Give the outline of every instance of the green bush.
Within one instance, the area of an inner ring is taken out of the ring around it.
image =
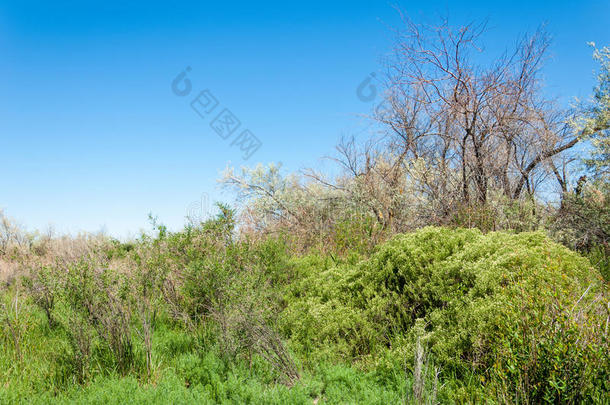
[[[370,364],[378,362],[383,351],[389,351],[397,364],[413,357],[417,323],[423,325],[422,339],[435,361],[442,366],[445,373],[463,379],[475,372],[483,383],[511,365],[515,371],[502,374],[507,380],[502,395],[527,386],[534,399],[571,400],[598,398],[607,387],[599,387],[610,368],[607,337],[602,333],[608,299],[604,294],[602,278],[584,258],[549,240],[541,233],[491,233],[486,235],[471,229],[424,228],[418,232],[397,236],[381,246],[371,258],[356,265],[335,265],[318,258],[303,259],[299,264],[303,269],[303,278],[292,286],[287,297],[288,304],[283,316],[285,333],[292,337],[293,346],[307,353],[315,352]],[[524,377],[523,360],[553,354],[556,363],[532,362]],[[553,365],[563,365],[563,371],[553,372]]]

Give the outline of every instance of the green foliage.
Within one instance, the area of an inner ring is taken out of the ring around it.
[[[585,259],[546,238],[543,233],[483,233],[474,229],[428,228],[394,237],[366,257],[368,248],[350,239],[372,224],[345,224],[345,253],[339,256],[313,252],[302,257],[290,253],[290,243],[278,237],[259,240],[236,239],[234,213],[225,206],[217,217],[174,234],[166,230],[125,245],[109,244],[76,257],[31,269],[30,275],[1,293],[0,340],[0,402],[5,403],[313,403],[369,403],[556,402],[603,401],[608,396],[608,343],[605,325],[608,303],[601,278]]]
[[[610,282],[610,247],[607,245],[599,245],[591,248],[587,255],[592,265],[601,273],[604,278],[606,282]]]
[[[486,381],[493,377],[489,370],[502,369],[510,364],[518,374],[507,374],[511,384],[509,394],[523,376],[519,368],[526,360],[552,352],[556,362],[548,366],[534,360],[528,375],[527,387],[535,398],[571,399],[598,398],[605,389],[597,384],[607,376],[601,371],[609,365],[607,336],[593,332],[603,329],[607,301],[600,276],[590,266],[587,260],[550,241],[541,233],[506,234],[500,233],[481,234],[478,230],[426,228],[415,233],[397,236],[379,248],[371,258],[355,266],[343,264],[335,265],[318,258],[307,258],[299,265],[304,269],[302,279],[291,288],[285,313],[284,329],[299,350],[309,355],[318,346],[323,354],[376,366],[386,350],[395,363],[413,356],[418,321],[425,325],[422,339],[436,362],[447,372],[461,380],[474,372]],[[520,356],[503,348],[512,346],[519,341]],[[551,372],[553,365],[564,364],[563,374]],[[557,384],[566,384],[564,391],[552,391]],[[532,347],[531,342],[538,342],[539,346]]]

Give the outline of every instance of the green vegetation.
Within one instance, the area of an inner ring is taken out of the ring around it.
[[[603,279],[587,260],[548,239],[541,233],[483,233],[472,229],[425,228],[415,233],[397,235],[371,253],[294,255],[283,238],[269,238],[256,242],[232,238],[235,224],[232,211],[223,206],[219,217],[175,234],[158,225],[156,237],[145,237],[129,245],[108,242],[40,266],[42,257],[33,255],[21,261],[22,274],[2,292],[0,375],[0,402],[177,403],[359,403],[520,401],[531,402],[602,402],[608,399],[610,362],[607,334],[608,300]]]
[[[309,358],[317,358],[319,347],[332,347],[329,353],[338,359],[348,359],[376,367],[397,367],[414,356],[416,344],[421,343],[439,368],[460,381],[474,377],[487,382],[479,395],[492,393],[507,397],[519,392],[530,401],[577,401],[601,397],[607,389],[609,357],[606,338],[598,332],[604,328],[604,305],[588,304],[599,300],[603,302],[603,281],[586,260],[547,239],[540,233],[507,234],[501,233],[482,234],[475,230],[427,228],[412,234],[399,235],[380,247],[372,257],[355,265],[325,266],[318,259],[299,267],[306,269],[297,285],[293,287],[286,312],[286,333],[306,350]],[[538,359],[529,364],[525,359]]]

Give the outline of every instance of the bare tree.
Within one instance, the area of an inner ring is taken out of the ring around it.
[[[552,172],[552,159],[574,146],[580,140],[568,124],[567,116],[557,109],[554,103],[541,95],[540,69],[549,45],[548,36],[541,30],[518,41],[513,52],[504,54],[487,64],[480,62],[487,57],[479,43],[486,26],[473,24],[452,28],[445,19],[437,26],[415,24],[403,15],[404,30],[399,32],[393,57],[387,62],[386,107],[377,111],[376,117],[388,130],[397,157],[406,161],[410,159],[423,159],[428,166],[437,168],[448,180],[450,171],[459,174],[459,183],[428,184],[430,189],[454,197],[457,190],[463,203],[486,203],[490,190],[498,189],[508,198],[519,199],[525,191],[533,194],[535,181],[540,171]]]

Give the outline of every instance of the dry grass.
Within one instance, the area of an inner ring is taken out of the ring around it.
[[[60,235],[51,230],[43,234],[29,232],[7,216],[0,209],[0,286],[6,286],[12,284],[20,275],[29,275],[41,267],[73,263],[111,246],[111,239],[103,234],[82,233],[75,235]]]
[[[0,285],[5,286],[11,283],[15,278],[18,273],[19,266],[18,263],[11,262],[5,261],[0,258]]]

